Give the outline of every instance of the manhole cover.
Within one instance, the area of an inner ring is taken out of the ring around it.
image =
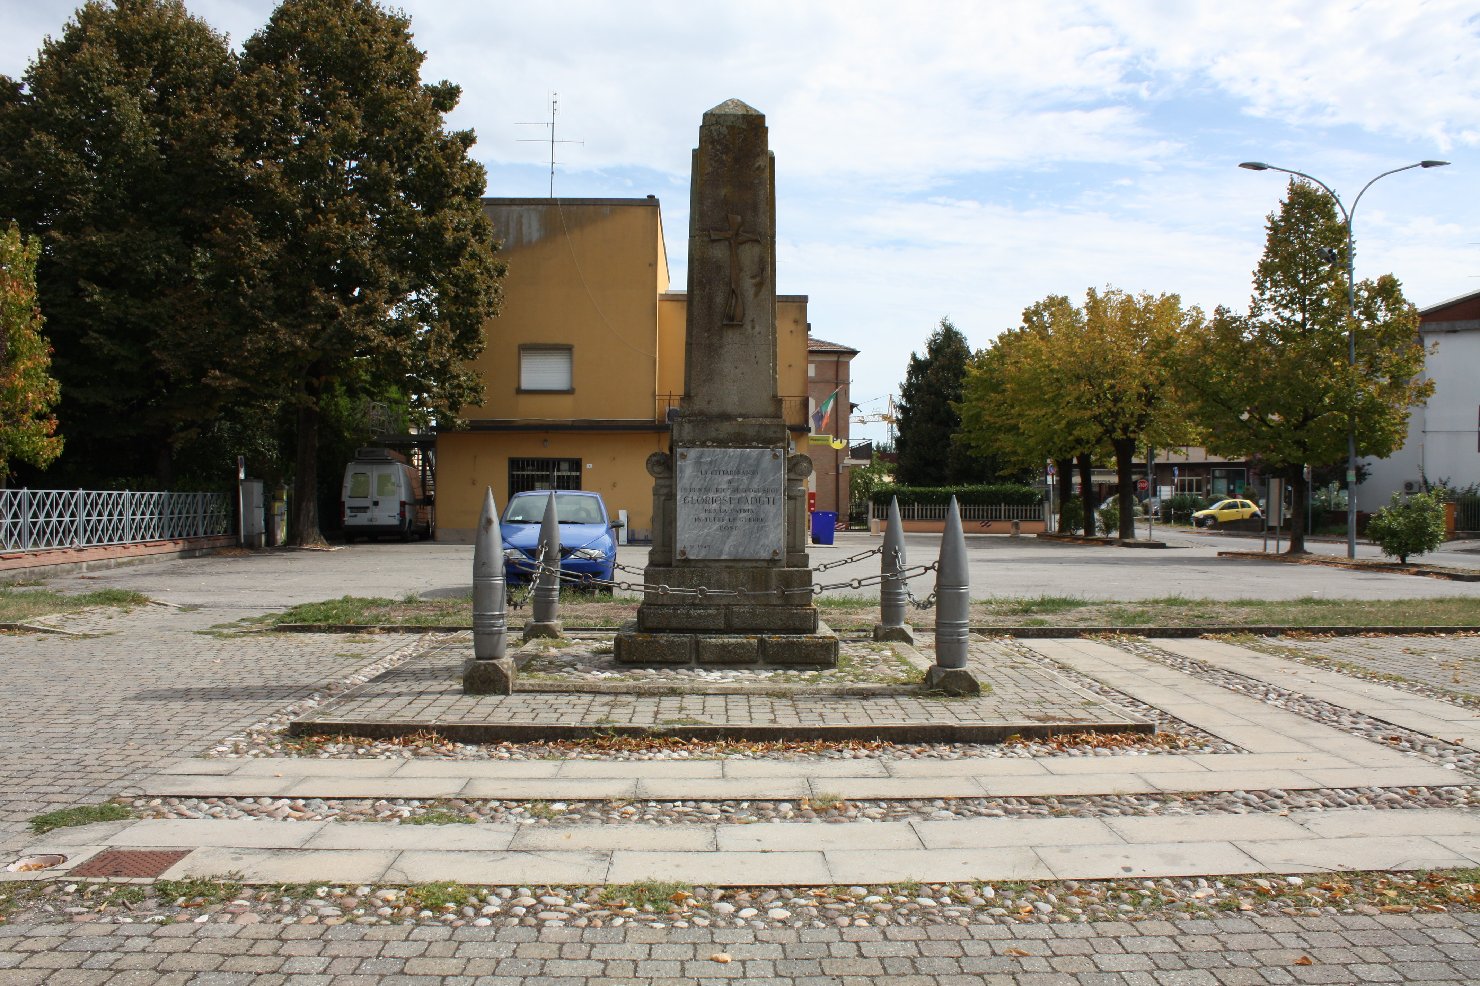
[[[75,867],[69,875],[81,877],[140,878],[156,878],[192,851],[188,850],[110,850],[102,852]]]

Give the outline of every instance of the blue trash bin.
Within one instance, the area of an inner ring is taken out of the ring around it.
[[[832,545],[834,541],[834,534],[836,526],[837,513],[828,511],[813,511],[812,516],[812,540],[814,544]]]

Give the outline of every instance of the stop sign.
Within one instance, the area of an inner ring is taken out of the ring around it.
[[[1143,492],[1148,489],[1148,484],[1147,480],[1143,479],[1136,482],[1136,487],[1138,491]]]

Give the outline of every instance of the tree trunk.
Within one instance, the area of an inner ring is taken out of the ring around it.
[[[1093,482],[1093,473],[1092,458],[1089,453],[1082,453],[1078,458],[1080,485],[1080,494],[1083,506],[1084,524],[1084,532],[1086,536],[1093,536],[1095,532],[1095,525],[1096,521]]]
[[[319,436],[320,412],[315,393],[298,408],[297,441],[293,491],[293,510],[289,544],[299,546],[318,544],[323,540],[319,530],[317,491],[317,460]]]
[[[1122,438],[1112,441],[1112,447],[1115,455],[1117,474],[1117,497],[1119,520],[1118,538],[1128,540],[1135,540],[1135,513],[1134,484],[1132,476],[1132,466],[1136,444],[1135,438]]]
[[[156,455],[156,479],[158,483],[157,489],[164,490],[171,489],[173,478],[173,472],[172,449],[168,441],[162,443]]]
[[[1058,534],[1068,534],[1072,533],[1067,524],[1063,506],[1070,498],[1073,482],[1073,458],[1062,458],[1055,461],[1055,467],[1059,497]]]
[[[1289,547],[1286,554],[1306,554],[1305,540],[1307,508],[1306,508],[1309,492],[1309,486],[1304,469],[1298,469],[1290,480],[1293,493],[1292,500],[1292,507],[1289,518]]]

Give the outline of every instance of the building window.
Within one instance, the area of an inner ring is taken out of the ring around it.
[[[816,364],[809,362],[807,368],[807,374],[809,378],[815,378],[816,374]]]
[[[568,346],[543,346],[528,345],[520,347],[520,391],[555,392],[572,392],[572,348]]]
[[[508,495],[535,490],[579,490],[581,486],[581,460],[557,458],[510,458],[509,462]]]

